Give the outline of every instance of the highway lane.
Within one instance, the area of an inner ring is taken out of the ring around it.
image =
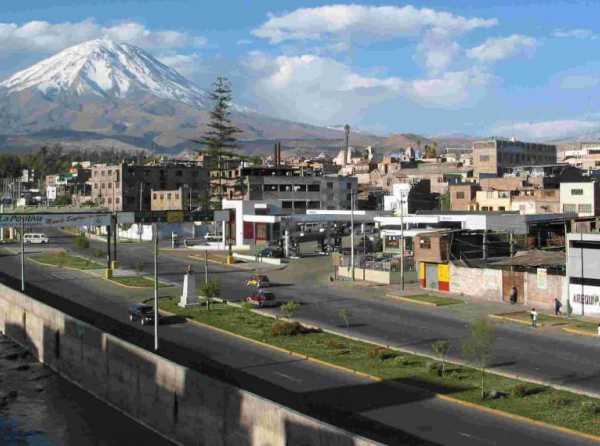
[[[304,400],[323,407],[335,407],[363,415],[387,426],[439,444],[458,445],[478,445],[505,444],[512,440],[522,444],[591,444],[583,440],[502,417],[498,417],[431,398],[420,391],[387,383],[374,383],[307,362],[233,338],[218,335],[190,324],[175,324],[160,327],[161,339],[170,341],[292,392]],[[129,303],[139,300],[139,296],[129,296],[116,286],[81,272],[42,267],[28,261],[27,266],[28,282],[93,308],[121,321],[126,321],[126,310]],[[174,280],[180,279],[185,261],[173,256],[161,256],[161,270]],[[0,269],[14,277],[19,275],[18,255],[0,256]],[[212,272],[228,283],[242,279],[249,274],[211,266]],[[137,245],[122,245],[123,260],[130,254],[132,260],[140,258],[147,248]],[[395,445],[393,433],[385,442]],[[150,334],[152,328],[139,328]],[[414,438],[408,444],[419,444]],[[164,294],[168,289],[160,289]]]

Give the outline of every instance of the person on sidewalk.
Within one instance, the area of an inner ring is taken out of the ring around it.
[[[514,285],[511,289],[510,294],[510,303],[512,304],[516,304],[517,300],[518,292],[516,287]]]
[[[530,313],[530,314],[532,322],[532,327],[535,328],[537,327],[537,322],[538,314],[534,307],[532,309]]]
[[[562,304],[560,300],[557,298],[555,298],[555,316],[562,314],[561,311]]]
[[[598,324],[597,333],[600,338],[600,324]]]

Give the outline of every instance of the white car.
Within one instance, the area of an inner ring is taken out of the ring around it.
[[[23,242],[26,244],[48,244],[49,240],[47,236],[45,234],[41,233],[25,233],[23,236]]]

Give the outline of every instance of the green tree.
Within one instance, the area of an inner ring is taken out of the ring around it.
[[[218,188],[219,208],[223,197],[222,177],[225,169],[223,161],[225,157],[231,157],[237,146],[236,134],[242,131],[234,126],[231,120],[231,108],[232,92],[231,85],[227,78],[219,76],[213,85],[213,89],[210,93],[210,98],[213,103],[213,107],[209,114],[209,121],[207,124],[208,129],[201,139],[197,142],[208,148],[208,153],[217,160],[218,184]]]
[[[462,345],[463,353],[466,359],[471,361],[480,370],[481,378],[481,398],[485,399],[485,372],[493,357],[493,348],[495,341],[494,327],[487,319],[483,318],[473,322],[470,327],[470,333],[468,338],[464,340]]]
[[[210,280],[207,282],[203,282],[200,286],[200,292],[202,296],[206,298],[206,302],[207,310],[210,310],[211,299],[219,296],[220,292],[220,283],[216,280]]]
[[[451,193],[447,192],[439,196],[440,210],[445,211],[450,210],[451,206],[450,194]]]
[[[280,309],[282,316],[288,318],[292,318],[295,313],[300,307],[300,305],[296,302],[293,300],[291,300],[281,306]]]
[[[81,232],[75,239],[75,245],[78,249],[85,250],[89,249],[90,245],[89,240],[86,236],[85,233]]]
[[[441,374],[442,378],[444,376],[445,370],[446,357],[449,349],[449,342],[446,340],[440,340],[432,343],[432,350],[434,354],[438,357],[442,365]]]
[[[347,309],[344,308],[339,310],[338,314],[346,326],[347,330],[349,328],[350,324],[350,319],[352,316],[351,310]]]

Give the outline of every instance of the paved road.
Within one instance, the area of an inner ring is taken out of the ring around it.
[[[161,346],[172,343],[188,349],[189,354],[196,354],[217,361],[269,384],[274,390],[271,395],[265,395],[265,387],[252,389],[272,399],[287,398],[293,404],[291,396],[316,406],[338,408],[376,421],[386,443],[420,444],[416,436],[432,443],[454,445],[478,445],[505,444],[512,441],[530,445],[567,444],[590,444],[585,441],[501,417],[496,417],[432,398],[422,392],[402,386],[398,383],[374,383],[301,360],[291,359],[286,355],[233,338],[220,336],[190,324],[178,323],[161,327]],[[126,309],[129,303],[151,296],[153,291],[132,292],[81,272],[42,267],[28,261],[26,281],[102,312],[120,321],[126,321]],[[306,313],[322,311],[331,318],[337,317],[337,305],[352,303],[365,312],[371,303],[344,299],[319,289],[313,290],[323,302],[317,303],[306,298],[313,292],[308,284],[277,288],[277,292],[297,298],[301,288],[306,303],[301,311]],[[239,298],[247,292],[241,285],[249,273],[238,272],[229,268],[210,264],[210,274],[219,277],[225,292]],[[127,244],[120,246],[119,260],[127,265],[145,259],[149,271],[151,267],[150,245]],[[161,255],[160,273],[170,280],[180,281],[188,260],[172,255]],[[18,255],[6,255],[0,258],[0,270],[14,277],[19,275]],[[52,237],[55,244],[71,247],[71,236]],[[148,335],[152,328],[135,327]],[[162,294],[173,293],[167,289],[161,289]],[[27,248],[34,252],[40,248]]]

